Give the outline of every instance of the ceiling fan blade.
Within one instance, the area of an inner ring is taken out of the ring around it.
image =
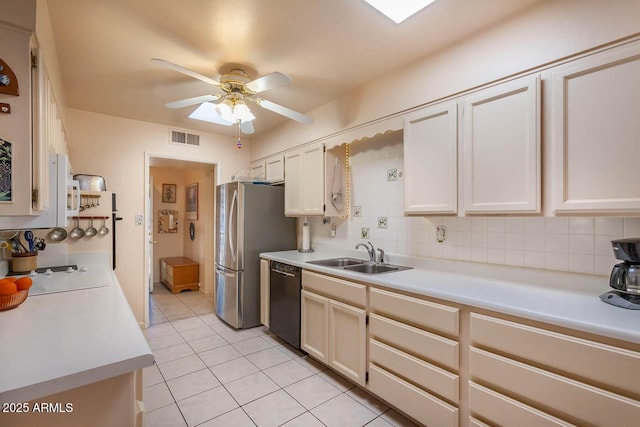
[[[220,82],[211,78],[181,66],[165,60],[157,58],[152,58],[151,60],[167,68],[169,68],[182,73],[189,76],[210,84],[216,86],[220,86]]]
[[[255,99],[254,101],[259,105],[264,108],[289,118],[305,124],[310,124],[314,121],[312,118],[301,113],[295,111],[288,108],[264,99]]]
[[[209,102],[204,102],[191,113],[188,117],[190,118],[227,126],[231,126],[233,123],[222,119],[216,110],[216,104]]]
[[[255,131],[253,124],[253,121],[246,121],[248,122],[241,123],[240,126],[240,130],[245,134],[253,134]]]
[[[213,94],[214,95],[206,95],[189,98],[175,101],[166,103],[164,107],[172,109],[177,109],[197,104],[205,102],[214,101],[218,100],[222,96]]]
[[[277,86],[281,86],[291,84],[292,80],[289,76],[283,73],[279,72],[274,72],[258,78],[246,84],[246,87],[255,93],[263,92]]]

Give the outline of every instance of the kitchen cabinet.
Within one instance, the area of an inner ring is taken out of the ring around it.
[[[301,348],[306,351],[313,357],[329,366],[357,384],[364,385],[366,380],[366,286],[352,282],[303,270],[302,276],[301,337]]]
[[[492,213],[539,213],[541,209],[541,157],[540,114],[540,77],[527,77],[495,86],[481,91],[464,99],[464,117],[462,181],[465,214]]]
[[[251,176],[253,179],[260,180],[265,180],[265,161],[263,160],[260,160],[256,161],[250,162],[250,166],[249,168],[251,172]]]
[[[0,103],[10,104],[10,114],[0,114],[0,164],[2,172],[2,185],[0,192],[1,215],[30,215],[35,214],[32,204],[32,192],[34,183],[32,175],[32,162],[33,156],[31,132],[31,71],[30,56],[31,34],[25,29],[13,26],[9,23],[0,26],[0,57],[14,73],[18,84],[18,95],[8,94],[0,94]],[[35,7],[33,7],[33,16],[26,20],[32,20],[35,27]],[[0,17],[0,23],[4,24],[2,17]],[[24,11],[31,9],[25,6]],[[45,156],[44,163],[49,160]]]
[[[160,274],[161,282],[174,294],[179,293],[184,290],[190,290],[195,291],[199,290],[199,264],[191,259],[184,257],[173,257],[171,258],[163,258],[159,260],[160,264]]]
[[[638,111],[640,107],[640,44],[636,42],[579,59],[556,69],[552,72],[553,132],[553,183],[555,212],[640,213],[640,187],[630,180],[629,171],[637,170],[637,160],[640,156]]]
[[[270,261],[265,259],[261,259],[260,262],[260,318],[261,322],[264,326],[269,327],[270,293]]]
[[[426,425],[457,426],[459,421],[460,379],[459,308],[371,287],[369,305],[370,313],[369,336],[369,390]]]
[[[304,146],[286,153],[284,157],[285,179],[285,215],[290,216],[324,215],[324,145],[319,143]]]
[[[405,212],[413,214],[425,213],[434,214],[448,214],[457,213],[458,182],[457,177],[457,147],[458,141],[457,106],[456,102],[449,102],[419,111],[405,118],[404,125],[405,207]]]
[[[405,198],[405,212],[409,214],[455,214],[460,212],[458,202],[462,203],[462,214],[529,213],[540,213],[541,207],[540,78],[536,76],[524,78],[494,86],[471,95],[424,109],[410,115],[404,120]],[[458,108],[462,109],[463,123],[458,122]]]
[[[265,161],[265,175],[268,182],[274,183],[278,183],[283,182],[285,178],[284,161],[284,156],[282,154],[269,157]]]
[[[558,329],[550,330],[542,325],[521,322],[516,319],[495,317],[472,311],[470,315],[469,382],[469,408],[472,416],[491,424],[538,425],[558,426],[563,425],[589,425],[612,426],[635,425],[640,414],[640,383],[636,374],[640,369],[640,353],[629,348],[622,343],[603,342],[597,337],[579,337],[571,331]]]

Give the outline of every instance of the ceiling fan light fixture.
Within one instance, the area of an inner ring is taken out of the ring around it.
[[[235,121],[239,121],[243,123],[255,120],[255,117],[250,110],[243,100],[237,100],[233,109],[233,113],[235,117]]]

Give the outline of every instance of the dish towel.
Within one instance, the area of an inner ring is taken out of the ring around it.
[[[342,165],[340,159],[335,159],[333,179],[331,198],[332,203],[338,211],[342,211],[344,204],[344,177]]]

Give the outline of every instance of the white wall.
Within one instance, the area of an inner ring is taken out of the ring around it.
[[[253,160],[380,118],[435,101],[439,99],[536,68],[634,34],[639,33],[640,2],[624,0],[554,0],[539,4],[500,25],[476,34],[471,38],[428,57],[412,66],[367,84],[351,93],[307,113],[315,120],[310,126],[289,122],[273,131],[255,144],[252,154]]]
[[[245,169],[248,165],[250,142],[245,142],[241,151],[236,148],[233,138],[211,134],[201,134],[199,148],[181,146],[169,143],[169,126],[126,119],[69,108],[67,112],[70,158],[75,172],[104,175],[108,191],[117,193],[119,214],[124,219],[118,223],[117,262],[116,274],[139,322],[144,320],[144,276],[146,231],[144,225],[134,225],[134,216],[139,213],[145,217],[145,153],[199,162],[217,163],[220,182],[227,182],[235,171]]]
[[[323,224],[321,218],[309,218],[313,244],[342,248],[354,248],[356,244],[367,240],[391,254],[450,259],[592,274],[608,275],[616,261],[609,242],[620,237],[640,237],[640,218],[606,217],[472,217],[404,216],[404,182],[402,132],[394,134],[352,144],[350,150],[351,183],[349,191],[350,217],[345,220],[331,218],[331,224]],[[436,229],[439,225],[446,227],[446,240],[442,244],[436,241]],[[398,174],[398,180],[387,180],[388,172],[394,168]],[[336,237],[330,237],[331,226],[336,226]],[[363,238],[363,229],[368,229],[369,238]],[[356,206],[361,211],[361,217],[355,217]],[[386,228],[382,227],[379,222],[386,222]],[[362,258],[367,256],[363,249]]]

